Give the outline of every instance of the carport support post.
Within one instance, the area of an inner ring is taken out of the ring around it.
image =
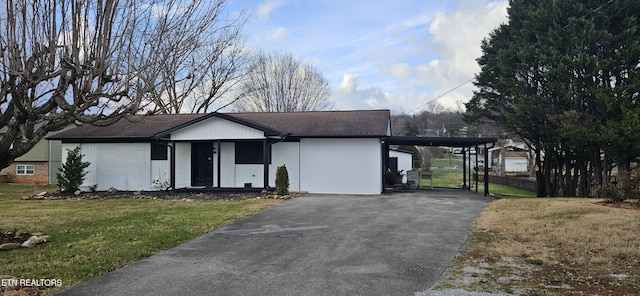
[[[387,141],[383,139],[382,144],[382,152],[381,150],[382,158],[382,193],[386,193],[386,173],[388,169],[389,165],[389,145]]]
[[[463,188],[465,188],[467,187],[466,180],[467,173],[466,172],[466,149],[464,146],[462,149],[463,159],[463,163],[462,161],[463,167]]]
[[[478,158],[478,147],[476,144],[475,149],[476,153],[475,154],[474,173],[475,180],[475,188],[476,194],[478,191],[478,181],[479,177]]]
[[[489,194],[489,183],[488,164],[489,166],[488,157],[488,153],[487,144],[484,144],[484,196],[488,196]]]

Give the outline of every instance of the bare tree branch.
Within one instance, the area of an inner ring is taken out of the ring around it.
[[[277,112],[312,111],[329,109],[333,106],[329,99],[331,89],[326,78],[311,65],[302,62],[292,54],[286,53],[271,53],[259,52],[251,63],[246,77],[241,83],[241,88],[247,96],[234,107],[239,111],[250,112]]]
[[[132,0],[4,0],[4,12],[0,12],[0,129],[0,168],[4,168],[16,158],[27,152],[49,132],[59,130],[72,123],[85,123],[105,126],[124,118],[133,120],[133,115],[155,110],[150,98],[161,89],[183,74],[182,69],[176,69],[174,77],[164,74],[161,62],[178,61],[194,61],[191,55],[194,46],[185,46],[205,40],[215,40],[211,32],[194,25],[196,20],[211,23],[211,18],[219,17],[224,1],[193,0],[188,2],[173,0],[141,1]],[[207,13],[217,12],[213,17]],[[208,39],[197,34],[205,34]]]

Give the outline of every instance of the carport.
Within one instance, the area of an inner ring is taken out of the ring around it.
[[[459,137],[425,137],[403,136],[391,136],[383,139],[383,175],[383,185],[382,192],[385,192],[384,172],[388,171],[389,165],[389,146],[394,145],[436,146],[437,147],[444,146],[456,148],[462,148],[463,162],[463,189],[471,190],[471,162],[472,154],[467,158],[467,153],[472,147],[475,148],[475,162],[477,165],[478,157],[478,151],[481,146],[483,148],[484,168],[483,166],[484,182],[484,194],[486,197],[489,193],[488,176],[488,169],[489,163],[488,154],[488,150],[494,146],[498,138],[481,138]],[[477,187],[478,179],[476,179],[476,191]]]

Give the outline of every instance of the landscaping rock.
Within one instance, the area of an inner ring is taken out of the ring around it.
[[[26,233],[21,233],[16,231],[14,232],[0,232],[0,250],[11,250],[16,249],[22,247],[33,247],[38,244],[44,243],[50,241],[50,236],[40,232],[32,234]]]
[[[48,235],[44,235],[40,236],[32,235],[28,240],[22,243],[22,247],[27,247],[29,248],[34,247],[38,244],[42,243],[47,242],[50,240],[50,236]]]
[[[16,249],[21,247],[21,244],[17,243],[5,243],[0,245],[0,251],[11,250]]]
[[[76,190],[75,192],[74,190],[74,195],[77,196],[78,196],[82,193],[81,190]]]

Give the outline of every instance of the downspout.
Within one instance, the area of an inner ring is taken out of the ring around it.
[[[291,133],[287,133],[286,135],[281,134],[279,140],[275,140],[270,142],[268,137],[264,139],[263,160],[264,164],[263,175],[263,183],[264,181],[263,188],[266,189],[270,189],[269,185],[269,167],[271,160],[272,159],[267,159],[269,155],[267,147],[269,147],[270,148],[273,144],[282,142],[286,140],[290,134]],[[298,162],[298,166],[300,166],[299,164]],[[298,149],[299,151],[299,146]]]

